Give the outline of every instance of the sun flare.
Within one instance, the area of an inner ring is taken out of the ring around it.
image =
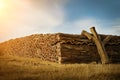
[[[6,6],[5,0],[0,0],[0,10],[4,9]]]

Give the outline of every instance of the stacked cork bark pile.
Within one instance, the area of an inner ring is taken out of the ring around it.
[[[57,45],[53,45],[55,46],[51,45],[57,42],[58,42],[58,38],[56,34],[36,34],[34,35],[33,35],[25,37],[15,39],[11,40],[5,42],[0,44],[0,54],[2,55],[6,54],[9,55],[18,56],[25,57],[40,58],[42,60],[46,60],[56,62],[58,61],[58,58]]]
[[[36,34],[29,36],[24,37],[11,40],[1,43],[0,44],[0,55],[7,55],[18,56],[25,57],[40,58],[41,60],[45,60],[54,62],[63,63],[87,63],[96,62],[100,62],[100,57],[97,50],[96,46],[93,41],[90,40],[86,37],[82,35],[65,34],[61,33],[58,33],[54,34]],[[112,36],[111,40],[105,45],[106,51],[111,62],[112,63],[120,62],[120,36]],[[103,39],[108,35],[100,35],[101,37],[101,39]]]

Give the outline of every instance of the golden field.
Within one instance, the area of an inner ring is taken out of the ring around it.
[[[14,56],[7,56],[3,55],[5,56],[0,56],[0,80],[120,80],[120,64],[109,64],[105,65],[99,64],[60,64],[44,61],[39,60],[41,59],[35,58],[26,58]]]

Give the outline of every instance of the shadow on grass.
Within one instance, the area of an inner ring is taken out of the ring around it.
[[[89,80],[120,80],[120,73],[103,73],[99,74],[95,74],[89,77]]]
[[[45,79],[44,77],[44,79],[40,77],[32,77],[28,76],[30,77],[16,79],[16,80],[86,80],[84,79],[80,79],[76,77],[65,77],[57,78],[55,77],[51,79],[46,78],[48,79]]]
[[[78,77],[72,76],[64,77],[66,76],[61,77],[57,76],[56,78],[56,76],[50,79],[48,78],[43,77],[45,78],[43,79],[42,77],[38,76],[35,77],[34,75],[34,77],[30,76],[23,78],[23,77],[15,80],[120,80],[120,73],[116,74],[117,73],[111,74],[113,73],[102,73],[100,74],[96,74],[92,75],[89,77],[88,78],[84,77]]]

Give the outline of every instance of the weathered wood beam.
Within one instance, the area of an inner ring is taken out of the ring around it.
[[[86,36],[89,40],[92,40],[93,36],[88,32],[84,30],[83,30],[81,34],[82,35]]]
[[[109,42],[112,37],[113,36],[109,35],[102,41],[104,45],[108,44],[106,43]]]
[[[91,27],[93,28],[90,28],[90,30],[92,33],[94,37],[95,38],[93,38],[98,50],[99,54],[101,58],[102,64],[110,63],[109,62],[109,60],[104,46],[97,33],[95,29],[95,27]]]
[[[110,62],[109,61],[106,51],[102,42],[95,29],[95,27],[91,27],[93,28],[90,28],[90,32],[91,31],[93,35],[92,35],[86,31],[83,31],[82,34],[84,35],[89,39],[94,41],[97,47],[99,55],[100,55],[101,60],[102,64],[106,64]],[[107,42],[108,38],[107,40],[104,41]]]

